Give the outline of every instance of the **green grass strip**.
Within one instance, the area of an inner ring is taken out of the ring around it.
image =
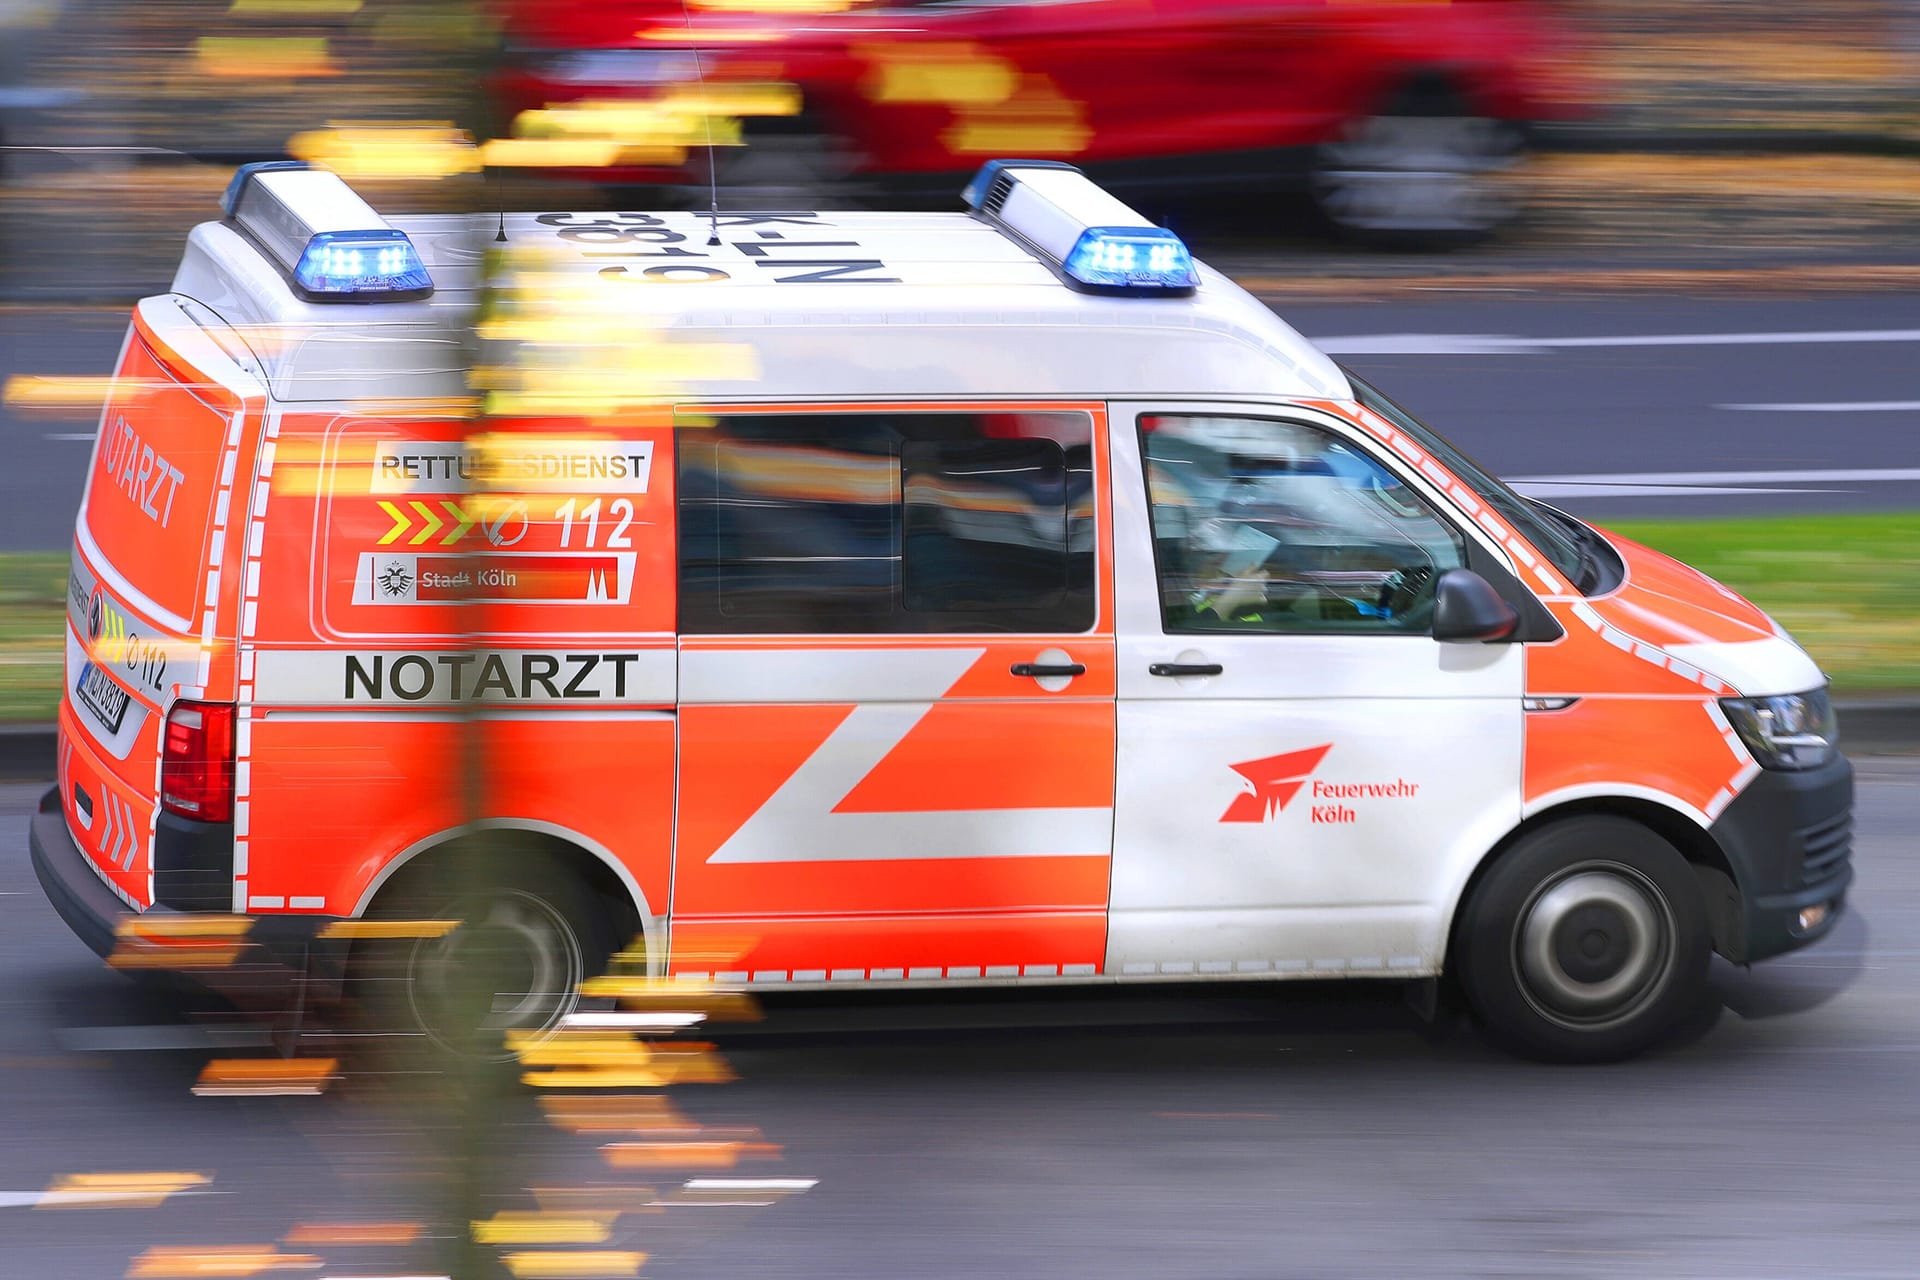
[[[1920,690],[1920,512],[1615,521],[1608,526],[1696,567],[1752,599],[1786,626],[1830,675],[1840,696]],[[59,697],[67,557],[65,553],[0,553],[0,720],[51,721]]]
[[[1786,627],[1832,678],[1837,696],[1920,690],[1920,511],[1792,516],[1602,521],[1605,526],[1683,561],[1748,597]]]

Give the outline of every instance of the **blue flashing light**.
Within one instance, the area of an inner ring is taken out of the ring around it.
[[[1045,160],[998,159],[987,161],[962,190],[962,200],[970,209],[979,210],[997,175],[1007,168],[1028,168],[1055,169],[1081,172],[1076,166],[1065,162]]]
[[[304,170],[310,167],[306,162],[297,160],[277,160],[248,163],[240,166],[235,172],[226,189],[222,199],[223,216],[231,218],[234,214],[240,194],[247,183],[256,173],[290,170]]]
[[[1200,284],[1190,251],[1175,234],[1161,227],[1089,227],[1081,234],[1062,265],[1068,277],[1079,284],[1101,290],[1116,290],[1132,293],[1167,293],[1191,291]]]
[[[403,232],[396,229],[324,232],[313,235],[294,270],[294,280],[304,291],[319,298],[346,298],[377,295],[412,294],[430,292],[434,285],[417,251]]]

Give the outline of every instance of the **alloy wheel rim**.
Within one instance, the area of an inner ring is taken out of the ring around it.
[[[1640,872],[1618,863],[1593,862],[1567,869],[1536,890],[1518,917],[1513,938],[1514,965],[1522,994],[1539,1015],[1562,1027],[1596,1031],[1625,1022],[1651,1004],[1668,985],[1675,967],[1675,922],[1671,907],[1657,887]]]

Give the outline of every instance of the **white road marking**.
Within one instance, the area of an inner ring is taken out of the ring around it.
[[[92,442],[97,434],[93,432],[76,433],[44,433],[43,438],[51,441],[74,442]]]
[[[1516,485],[1564,485],[1717,486],[1782,485],[1798,487],[1803,484],[1920,481],[1920,468],[1745,470],[1630,473],[1561,474],[1509,478],[1509,483]]]
[[[1897,412],[1920,411],[1920,400],[1902,401],[1774,403],[1732,403],[1714,405],[1716,409],[1743,411],[1828,413],[1869,412]]]
[[[1335,355],[1416,355],[1461,356],[1532,354],[1548,351],[1590,348],[1778,345],[1920,342],[1920,328],[1822,331],[1767,331],[1738,333],[1648,334],[1545,338],[1484,334],[1389,334],[1333,336],[1309,339],[1323,351]]]

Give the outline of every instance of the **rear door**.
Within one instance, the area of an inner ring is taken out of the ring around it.
[[[266,399],[257,368],[232,330],[183,299],[162,296],[139,303],[108,396],[77,521],[71,570],[60,771],[69,825],[105,879],[128,901],[141,907],[152,903],[151,853],[160,730],[166,711],[177,698],[232,698],[232,643],[238,604],[237,560],[250,494],[247,482]]]
[[[1439,967],[1446,904],[1473,862],[1518,821],[1524,653],[1520,644],[1440,645],[1429,635],[1435,578],[1467,562],[1468,537],[1425,483],[1339,421],[1316,413],[1195,404],[1116,406],[1114,432],[1120,753],[1109,968],[1130,975],[1431,972]]]
[[[1094,406],[833,406],[714,414],[711,427],[680,433],[681,711],[672,949],[673,969],[764,982],[1026,978],[1093,975],[1102,961],[1112,827],[1114,730],[1112,613],[1105,552],[1102,417]]]

